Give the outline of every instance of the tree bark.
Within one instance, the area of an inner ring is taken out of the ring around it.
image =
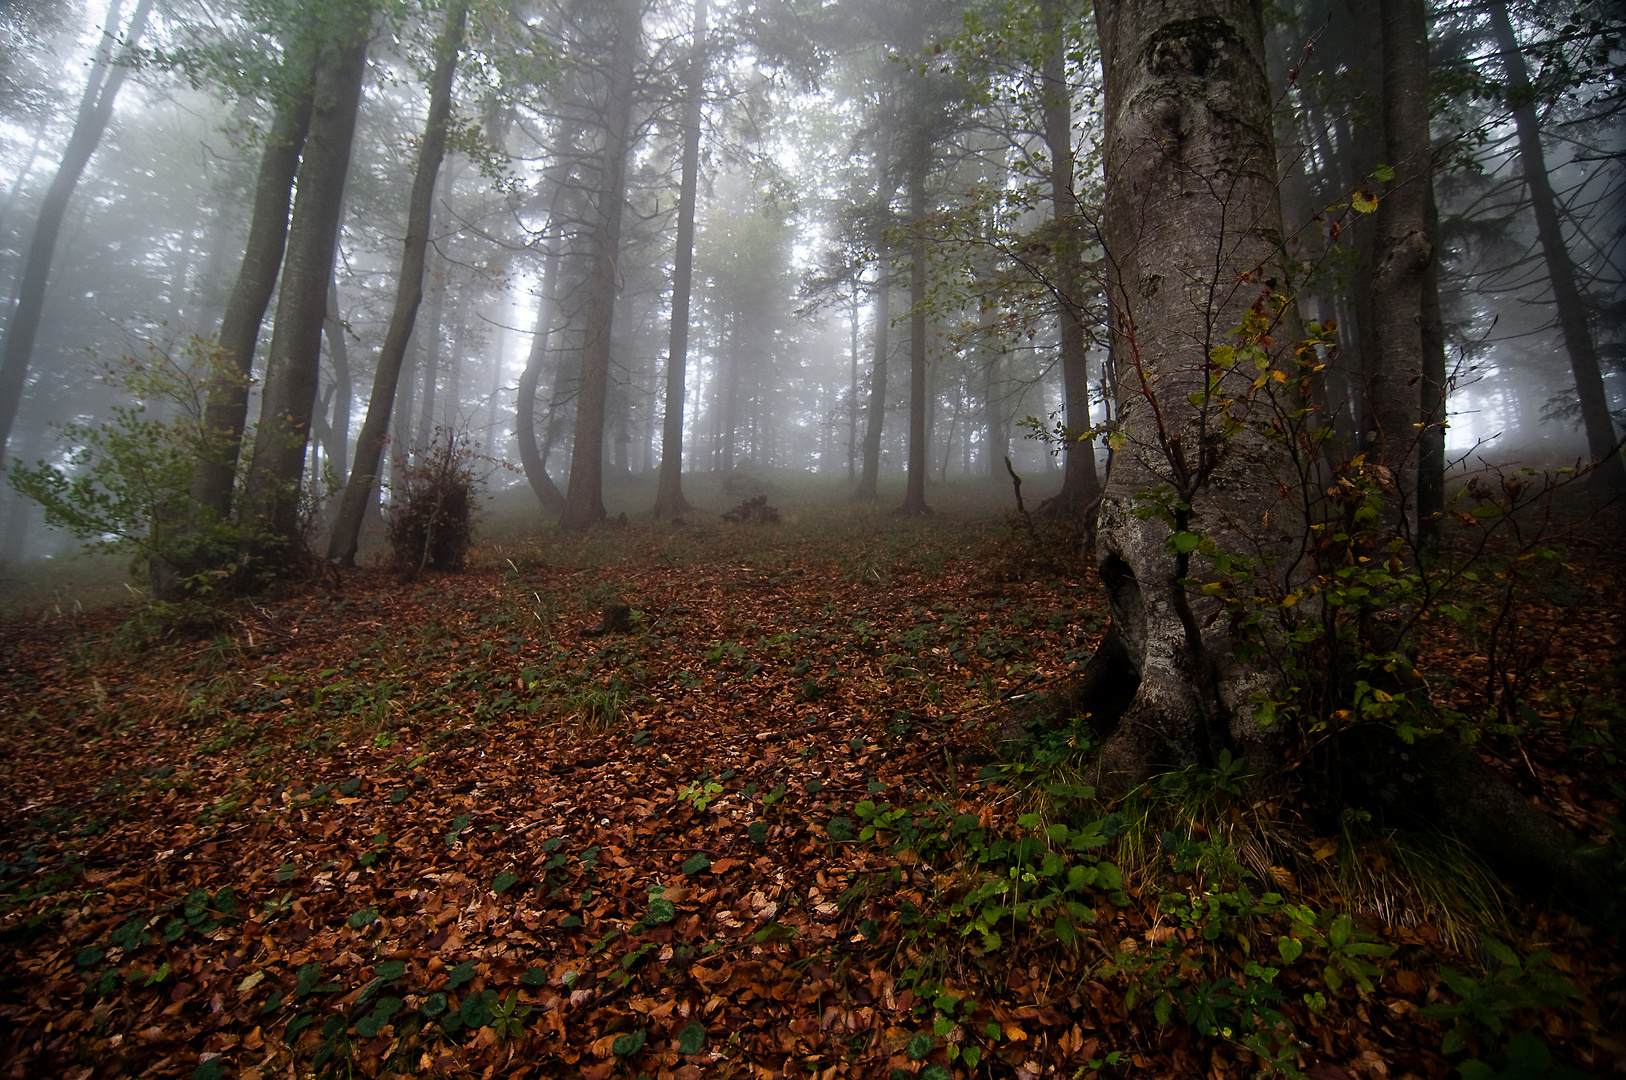
[[[521,463],[529,484],[546,514],[557,514],[563,511],[566,498],[546,472],[546,455],[538,446],[536,431],[536,410],[538,383],[547,358],[556,303],[555,299],[562,238],[557,231],[557,222],[550,220],[550,230],[531,345],[526,364],[518,380],[516,410],[516,436]],[[554,406],[550,403],[550,424]],[[560,203],[556,195],[555,212]]]
[[[920,146],[910,164],[908,183],[911,225],[910,248],[910,406],[907,451],[907,475],[904,501],[897,511],[902,514],[921,515],[932,513],[925,499],[925,483],[929,466],[926,319],[926,301],[928,274],[925,233],[926,223],[926,179],[930,161],[926,146]]]
[[[1439,258],[1430,259],[1423,278],[1421,316],[1422,346],[1421,408],[1423,425],[1419,437],[1417,500],[1421,539],[1426,546],[1433,546],[1437,541],[1445,507],[1446,433],[1448,413],[1448,379],[1444,323],[1439,294]],[[1430,238],[1439,237],[1439,218],[1431,175],[1428,182],[1425,230]]]
[[[220,354],[206,388],[203,428],[209,451],[196,463],[191,488],[192,499],[223,521],[230,516],[233,490],[247,417],[254,355],[263,319],[275,286],[284,253],[293,185],[311,117],[310,55],[307,42],[298,42],[284,70],[303,69],[279,101],[262,150],[247,240],[239,270],[226,303],[218,337]]]
[[[323,443],[324,453],[335,474],[340,478],[348,475],[348,439],[354,388],[349,359],[346,331],[340,313],[336,282],[330,277],[327,308],[323,330],[333,368],[334,384],[332,421],[327,425],[328,436]]]
[[[117,94],[131,69],[114,63],[122,0],[112,0],[93,64],[77,110],[75,124],[56,172],[42,202],[17,288],[0,355],[0,461],[19,408],[41,319],[51,266],[68,203],[108,124]],[[139,0],[123,36],[124,47],[133,47],[141,38],[154,0]]]
[[[319,46],[310,128],[299,173],[258,425],[246,488],[249,518],[264,534],[265,556],[274,563],[296,557],[299,544],[299,492],[319,377],[320,341],[338,235],[344,192],[366,64],[372,4],[351,0]]]
[[[1495,0],[1489,6],[1489,14],[1506,73],[1518,140],[1521,171],[1528,189],[1558,317],[1558,323],[1575,380],[1590,457],[1598,466],[1600,479],[1616,491],[1626,490],[1626,465],[1622,459],[1622,441],[1610,412],[1596,345],[1572,261],[1563,235],[1558,203],[1551,186],[1540,137],[1535,98],[1519,44],[1510,21],[1505,0]]]
[[[688,343],[703,85],[706,65],[707,0],[695,0],[692,51],[686,72],[677,235],[676,240],[671,321],[662,426],[661,457],[654,517],[676,517],[690,508],[681,491],[683,414]]]
[[[606,0],[611,13],[613,35],[603,129],[602,166],[599,178],[592,262],[589,270],[575,432],[565,506],[559,522],[564,529],[581,530],[599,522],[605,515],[602,495],[604,426],[608,389],[612,329],[617,286],[617,270],[634,90],[634,68],[641,30],[641,4],[636,0]]]
[[[1380,0],[1383,71],[1383,126],[1385,153],[1395,174],[1377,207],[1376,255],[1371,284],[1376,353],[1368,384],[1370,424],[1366,441],[1368,454],[1375,455],[1388,474],[1385,531],[1415,538],[1418,453],[1421,430],[1421,387],[1424,365],[1422,305],[1426,272],[1433,259],[1433,243],[1426,226],[1432,151],[1428,128],[1429,108],[1426,14],[1422,0]]]
[[[1252,363],[1225,368],[1217,392],[1210,392],[1211,349],[1237,343],[1229,332],[1253,312],[1269,311],[1272,285],[1285,288],[1274,142],[1258,0],[1108,0],[1095,6],[1105,72],[1105,236],[1119,373],[1118,412],[1123,438],[1106,485],[1099,517],[1098,561],[1111,604],[1113,643],[1096,657],[1136,681],[1133,696],[1101,750],[1097,782],[1107,791],[1124,790],[1159,765],[1180,766],[1210,760],[1224,748],[1270,769],[1279,734],[1254,722],[1254,695],[1277,685],[1268,665],[1244,651],[1218,599],[1190,583],[1200,573],[1213,572],[1170,534],[1206,537],[1216,553],[1258,558],[1287,544],[1275,487],[1291,475],[1281,447],[1262,430],[1272,414],[1269,379],[1256,399],[1247,392]],[[1275,326],[1273,367],[1286,366],[1296,326]],[[1269,570],[1237,591],[1269,589]],[[1228,416],[1243,424],[1223,439],[1216,430]],[[1150,505],[1137,493],[1159,488],[1168,494]]]
[[[873,502],[877,499],[879,461],[886,400],[889,341],[891,268],[889,252],[883,247],[877,260],[878,280],[875,291],[875,316],[873,340],[873,357],[864,437],[862,470],[856,495],[859,500]]]
[[[326,556],[346,566],[354,565],[362,521],[376,490],[401,368],[421,301],[435,185],[445,150],[453,79],[462,46],[469,0],[451,0],[435,48],[435,67],[431,78],[429,107],[411,194],[394,306],[379,355],[367,411],[356,443],[355,462],[346,484]]]
[[[1065,424],[1070,432],[1064,446],[1064,472],[1061,490],[1039,507],[1042,514],[1060,516],[1083,514],[1101,493],[1092,438],[1072,438],[1072,432],[1090,429],[1088,356],[1080,265],[1083,239],[1082,216],[1075,191],[1071,96],[1066,69],[1068,41],[1064,30],[1060,0],[1045,0],[1043,11],[1046,51],[1041,70],[1043,120],[1050,165],[1050,182],[1054,231],[1052,242],[1056,278],[1055,291],[1059,324]]]

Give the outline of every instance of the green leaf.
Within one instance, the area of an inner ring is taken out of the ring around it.
[[[88,967],[101,961],[105,956],[105,950],[98,946],[91,945],[83,948],[76,954],[76,963],[82,967]]]
[[[406,965],[404,961],[395,960],[381,963],[375,966],[375,973],[378,978],[389,981],[401,978],[406,973]]]
[[[354,795],[360,788],[362,781],[360,777],[353,777],[339,785],[338,790],[341,795],[346,797]]]
[[[796,933],[795,928],[779,923],[770,923],[750,936],[749,940],[756,943],[781,940],[788,940],[794,937]]]
[[[447,994],[440,992],[436,992],[428,996],[420,1010],[425,1017],[433,1018],[445,1013],[449,1005]]]
[[[539,967],[531,966],[520,978],[520,984],[527,987],[542,987],[548,982],[548,975],[545,969]]]
[[[677,1038],[679,1052],[688,1055],[697,1054],[703,1049],[706,1041],[706,1029],[700,1022],[691,1022],[679,1031]]]
[[[830,839],[834,841],[849,841],[854,839],[853,822],[848,818],[841,816],[831,817],[827,824],[826,831]]]
[[[1373,170],[1372,177],[1376,180],[1382,182],[1388,182],[1395,179],[1396,174],[1393,168],[1387,165],[1379,165]]]
[[[645,1045],[647,1041],[647,1029],[641,1029],[636,1032],[616,1037],[611,1046],[612,1053],[619,1057],[626,1057],[638,1053]]]
[[[447,989],[455,989],[472,980],[475,974],[475,964],[471,961],[465,961],[455,966],[448,975]]]
[[[1284,936],[1277,938],[1278,953],[1285,962],[1292,963],[1298,959],[1303,953],[1303,942],[1296,938]]]
[[[1201,537],[1196,534],[1184,531],[1173,534],[1171,539],[1175,551],[1180,554],[1187,554],[1196,549],[1201,541]]]
[[[765,844],[768,838],[768,825],[762,821],[754,821],[747,827],[747,837],[752,843]]]
[[[675,917],[675,905],[669,900],[662,898],[656,898],[649,901],[648,910],[645,916],[645,922],[652,924],[663,924],[671,922]]]
[[[952,1080],[952,1073],[941,1064],[932,1064],[925,1067],[920,1075],[921,1080]]]
[[[347,921],[350,928],[360,930],[370,925],[379,916],[376,907],[367,907],[352,914]]]
[[[519,877],[510,871],[505,870],[496,876],[491,889],[500,896],[519,881]]]
[[[296,996],[304,996],[312,992],[321,979],[321,963],[313,960],[301,966],[297,973],[296,982]]]
[[[682,872],[689,877],[710,869],[712,863],[709,857],[704,853],[696,853],[682,864]]]
[[[936,1039],[932,1034],[922,1032],[910,1039],[906,1047],[906,1053],[913,1060],[919,1061],[929,1055],[936,1045]]]

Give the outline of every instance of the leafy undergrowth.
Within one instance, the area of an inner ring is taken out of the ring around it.
[[[1003,532],[943,521],[895,526],[835,554],[777,532],[725,534],[725,555],[673,557],[669,532],[626,530],[620,557],[571,566],[550,549],[506,550],[475,571],[408,582],[374,570],[274,603],[163,615],[174,630],[114,608],[13,623],[0,636],[0,860],[0,1074],[16,1077],[401,1075],[582,1077],[1245,1076],[1267,1067],[1317,1077],[1565,1076],[1619,1062],[1622,976],[1618,933],[1489,894],[1479,936],[1393,888],[1370,864],[1406,858],[1396,838],[1294,828],[1291,808],[1246,804],[1233,766],[1167,777],[1124,804],[1103,808],[1080,783],[1081,733],[1054,732],[1016,763],[995,763],[989,733],[1013,700],[1055,684],[1088,653],[1105,621],[1099,592],[1088,580],[1013,574]],[[1528,691],[1539,720],[1498,743],[1582,833],[1606,835],[1621,806],[1608,726],[1543,707],[1566,670],[1555,646]],[[606,602],[628,604],[627,629],[600,623]],[[1608,666],[1607,636],[1570,661]]]

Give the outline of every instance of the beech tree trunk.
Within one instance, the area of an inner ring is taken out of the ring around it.
[[[436,45],[436,58],[430,86],[430,102],[409,204],[406,233],[392,314],[379,354],[367,412],[357,439],[354,466],[350,471],[328,547],[327,557],[349,567],[354,564],[363,517],[376,492],[399,376],[422,297],[422,287],[436,180],[445,150],[453,80],[463,39],[469,0],[451,0]]]
[[[897,511],[902,514],[919,515],[932,513],[925,499],[925,480],[929,469],[928,400],[927,388],[926,303],[928,273],[924,230],[926,215],[926,177],[929,165],[928,146],[918,148],[910,165],[908,183],[912,232],[910,240],[910,406],[907,451],[907,475],[904,501]]]
[[[605,517],[602,493],[605,413],[608,395],[612,327],[617,286],[617,267],[634,92],[634,67],[641,31],[641,5],[639,0],[605,0],[610,11],[612,40],[603,128],[602,163],[598,186],[592,261],[588,274],[580,377],[571,466],[561,527],[573,530],[585,529]]]
[[[1492,27],[1501,53],[1513,105],[1522,176],[1529,191],[1562,336],[1576,384],[1590,456],[1599,466],[1599,478],[1617,491],[1626,490],[1626,464],[1622,460],[1622,441],[1610,412],[1596,345],[1573,263],[1564,239],[1558,204],[1551,185],[1541,142],[1534,92],[1504,0],[1497,0],[1489,5]]]
[[[891,267],[889,254],[884,247],[877,260],[878,280],[875,291],[875,316],[873,338],[873,359],[862,449],[863,453],[862,469],[856,496],[859,500],[873,502],[878,496],[878,471],[886,398],[889,348]]]
[[[1259,304],[1269,312],[1270,282],[1285,283],[1274,143],[1259,4],[1254,0],[1106,0],[1095,6],[1105,74],[1106,245],[1119,375],[1118,412],[1124,438],[1105,486],[1098,524],[1098,563],[1110,600],[1113,628],[1090,666],[1134,685],[1099,758],[1099,785],[1121,791],[1161,765],[1180,766],[1210,760],[1223,748],[1270,768],[1277,736],[1254,721],[1253,695],[1276,686],[1270,667],[1244,653],[1219,600],[1189,582],[1212,569],[1206,557],[1175,542],[1174,534],[1207,538],[1216,554],[1259,556],[1290,544],[1275,486],[1291,474],[1280,447],[1260,430],[1271,404],[1246,393],[1255,367],[1242,363],[1227,370],[1218,393],[1209,394],[1210,349],[1239,343],[1229,334]],[[1286,364],[1296,326],[1274,326],[1274,366]],[[1159,487],[1168,494],[1155,514],[1137,493]],[[1227,416],[1244,421],[1241,429],[1221,439],[1216,430]],[[1236,589],[1269,588],[1261,579]]]
[[[327,39],[319,43],[310,127],[299,174],[266,373],[261,410],[246,487],[249,514],[271,547],[264,554],[275,562],[295,557],[299,544],[299,493],[319,378],[320,345],[348,169],[366,62],[372,4],[350,0]]]
[[[293,184],[311,118],[311,58],[307,42],[297,43],[283,70],[298,74],[284,90],[262,149],[247,240],[239,270],[226,303],[218,338],[220,356],[207,384],[203,425],[208,451],[195,466],[191,488],[192,499],[222,520],[228,519],[248,410],[253,360],[264,315],[274,290],[285,248]]]
[[[108,124],[117,94],[131,68],[115,64],[122,0],[113,0],[108,10],[103,31],[78,108],[74,127],[55,175],[43,199],[18,284],[0,355],[0,460],[18,412],[41,319],[52,260],[69,201]],[[154,0],[140,0],[121,39],[125,47],[134,47],[142,35]]]
[[[556,221],[549,221],[550,234],[544,264],[537,311],[527,363],[518,380],[516,410],[516,436],[521,463],[529,484],[546,514],[557,514],[563,511],[566,498],[546,472],[546,453],[538,445],[536,426],[536,407],[539,381],[548,353],[556,304],[554,300],[561,254],[562,238],[556,230]],[[555,218],[561,201],[556,193],[554,204]],[[555,406],[550,404],[550,427]]]
[[[654,517],[676,517],[690,509],[681,489],[683,412],[688,344],[702,100],[707,26],[707,0],[695,0],[692,51],[686,72],[679,205],[674,270],[672,308],[662,427],[661,458]]]

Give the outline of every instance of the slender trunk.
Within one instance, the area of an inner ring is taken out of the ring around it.
[[[912,233],[910,240],[910,416],[908,436],[906,494],[898,513],[919,515],[932,512],[925,500],[925,485],[929,464],[927,369],[926,317],[927,269],[925,230],[926,226],[926,178],[929,160],[923,147],[911,164],[908,182]]]
[[[269,349],[261,412],[246,488],[250,513],[276,551],[267,552],[276,560],[294,557],[299,541],[299,489],[319,377],[320,342],[339,229],[345,184],[364,78],[372,5],[352,2],[330,38],[323,42],[314,85],[312,116],[289,231],[272,341]]]
[[[575,433],[566,501],[560,522],[563,529],[582,530],[602,520],[605,515],[602,495],[604,424],[609,385],[611,342],[617,284],[617,270],[634,91],[634,68],[641,30],[641,7],[638,0],[608,0],[614,24],[611,61],[603,132],[602,165],[598,184],[593,260],[589,271]]]
[[[690,509],[681,491],[681,463],[685,377],[687,360],[701,116],[707,25],[707,0],[695,0],[692,53],[686,78],[678,219],[674,271],[672,309],[661,443],[661,459],[654,517],[675,517]]]
[[[445,149],[453,78],[462,46],[469,0],[452,0],[436,45],[436,60],[430,87],[430,103],[408,208],[407,225],[392,315],[380,351],[367,411],[356,444],[354,469],[350,470],[326,556],[347,566],[354,564],[363,517],[375,494],[401,369],[421,301],[429,231],[432,223],[433,195]]]
[[[564,508],[564,496],[546,472],[546,454],[538,449],[536,431],[536,409],[538,384],[547,357],[556,303],[554,298],[557,281],[562,239],[551,220],[550,230],[530,351],[518,383],[515,428],[520,460],[528,482],[546,514],[559,514]],[[550,428],[553,407],[550,403]]]
[[[1383,123],[1385,154],[1396,176],[1381,196],[1377,214],[1376,258],[1371,285],[1375,319],[1376,365],[1369,370],[1370,424],[1367,453],[1374,454],[1389,473],[1386,530],[1415,535],[1418,434],[1421,406],[1420,382],[1423,369],[1422,293],[1426,271],[1433,258],[1433,245],[1425,226],[1433,151],[1428,132],[1427,20],[1422,0],[1381,0],[1383,72]]]
[[[847,468],[849,483],[857,479],[859,395],[859,319],[860,309],[858,280],[854,278],[850,310],[850,370],[848,404]]]
[[[1626,464],[1622,461],[1621,438],[1611,414],[1596,344],[1573,263],[1564,239],[1558,202],[1552,189],[1541,141],[1534,94],[1518,41],[1509,18],[1505,0],[1494,0],[1489,7],[1492,26],[1502,57],[1514,111],[1522,175],[1528,189],[1558,317],[1558,323],[1576,384],[1590,457],[1599,465],[1601,480],[1616,490],[1626,490]]]
[[[231,497],[249,411],[249,387],[254,371],[254,352],[283,260],[283,247],[288,239],[288,204],[293,201],[294,179],[311,121],[311,57],[286,64],[287,68],[304,67],[304,74],[279,102],[260,155],[260,175],[254,185],[254,209],[249,219],[249,236],[220,324],[220,356],[211,370],[203,408],[203,434],[208,448],[192,471],[192,501],[223,520],[231,516]]]
[[[333,367],[334,383],[332,421],[327,425],[328,433],[323,442],[324,453],[336,476],[345,477],[348,471],[348,442],[352,402],[354,391],[344,326],[340,314],[336,284],[330,279],[327,308],[323,329]]]
[[[17,415],[41,319],[52,261],[69,200],[105,131],[117,96],[131,68],[114,64],[122,0],[113,0],[108,11],[104,30],[76,115],[75,125],[55,175],[43,199],[17,289],[0,354],[0,460]],[[140,0],[122,37],[125,48],[135,46],[142,34],[154,0]]]
[[[1420,432],[1417,497],[1421,539],[1431,546],[1438,541],[1439,528],[1445,509],[1445,437],[1448,414],[1448,378],[1443,317],[1439,294],[1439,258],[1431,259],[1423,279],[1421,313],[1422,349],[1421,407],[1423,427]],[[1438,212],[1431,176],[1428,185],[1425,227],[1428,237],[1439,236]]]
[[[1074,188],[1074,168],[1071,93],[1066,70],[1068,40],[1061,24],[1061,0],[1045,0],[1044,19],[1047,49],[1041,72],[1045,139],[1049,153],[1057,307],[1059,320],[1065,425],[1069,431],[1064,447],[1064,473],[1061,491],[1040,508],[1048,515],[1080,514],[1099,496],[1100,486],[1095,464],[1093,439],[1072,437],[1072,432],[1090,429],[1088,351],[1079,263],[1083,238],[1082,214]]]
[[[878,258],[878,279],[875,291],[875,315],[873,341],[873,358],[863,446],[863,463],[857,495],[860,500],[874,502],[877,497],[879,463],[886,399],[890,317],[889,311],[891,272],[889,253],[883,248]]]

